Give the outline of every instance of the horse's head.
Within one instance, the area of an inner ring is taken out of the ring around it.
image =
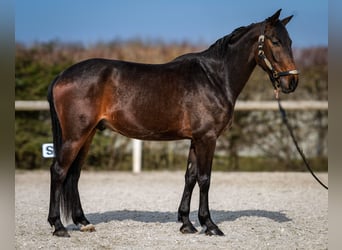
[[[281,10],[278,10],[274,15],[266,19],[261,25],[261,33],[258,42],[258,48],[256,52],[256,60],[259,66],[261,66],[268,74],[277,94],[280,88],[283,93],[288,93],[292,92],[296,89],[298,82],[298,77],[299,71],[296,70],[291,47],[292,42],[285,27],[287,23],[291,20],[292,16],[279,20],[279,17]]]

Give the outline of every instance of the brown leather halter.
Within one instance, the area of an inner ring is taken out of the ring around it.
[[[261,60],[263,60],[268,69],[271,71],[272,75],[271,79],[272,81],[272,83],[275,89],[279,88],[279,81],[280,77],[284,76],[293,75],[297,75],[300,73],[299,70],[295,69],[291,70],[278,72],[273,66],[269,59],[267,58],[263,49],[265,40],[264,29],[258,39],[258,55]]]

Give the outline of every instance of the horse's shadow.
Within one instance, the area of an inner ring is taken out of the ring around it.
[[[102,213],[91,213],[86,215],[86,216],[92,224],[96,224],[105,223],[112,221],[119,221],[130,220],[147,223],[166,223],[173,222],[177,221],[177,212],[168,212],[148,211],[126,210],[121,210],[117,211],[110,211]],[[234,221],[242,217],[255,217],[266,218],[274,221],[280,223],[291,221],[284,212],[277,211],[257,210],[246,210],[234,211],[212,210],[211,214],[215,222],[219,223],[227,221]],[[190,214],[190,219],[197,222],[197,211],[192,211]]]

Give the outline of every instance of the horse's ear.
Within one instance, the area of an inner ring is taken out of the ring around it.
[[[292,19],[293,15],[292,15],[288,17],[287,17],[280,21],[282,22],[284,26],[286,26],[288,22]]]
[[[279,9],[277,12],[270,17],[266,19],[266,21],[272,23],[270,24],[275,24],[279,19],[280,13],[282,9]]]

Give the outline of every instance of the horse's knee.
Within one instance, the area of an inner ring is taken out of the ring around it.
[[[196,176],[192,176],[186,175],[185,178],[185,184],[188,185],[190,186],[188,187],[194,187],[195,185],[197,180]]]
[[[206,174],[205,175],[201,175],[197,177],[198,184],[200,188],[201,191],[207,191],[209,189],[210,183],[210,176]]]

